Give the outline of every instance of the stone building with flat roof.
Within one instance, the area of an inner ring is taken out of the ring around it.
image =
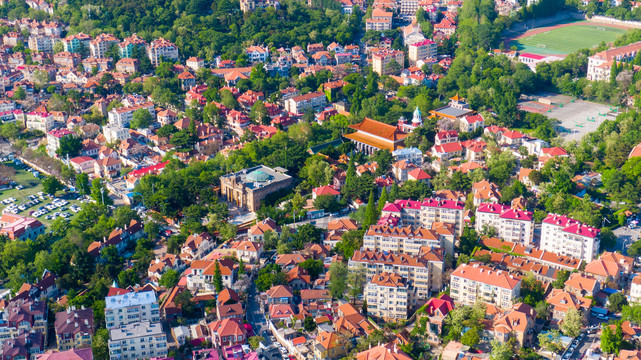
[[[245,169],[238,172],[226,175],[221,177],[221,194],[227,201],[235,204],[238,206],[253,212],[257,211],[260,206],[261,201],[268,195],[272,193],[288,187],[292,184],[293,178],[285,173],[286,169],[278,168],[274,169],[262,165],[251,168]]]

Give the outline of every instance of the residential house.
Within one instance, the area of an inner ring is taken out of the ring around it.
[[[92,338],[94,331],[94,313],[92,308],[84,309],[78,309],[72,307],[64,311],[56,313],[55,327],[56,338],[59,352],[72,349],[78,349],[91,346],[92,342]]]

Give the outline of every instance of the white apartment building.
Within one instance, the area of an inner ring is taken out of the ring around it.
[[[176,45],[162,38],[157,39],[151,42],[151,44],[147,48],[147,53],[150,60],[153,66],[159,65],[163,57],[171,61],[175,61],[179,59],[178,50]]]
[[[45,133],[52,129],[54,123],[53,114],[45,112],[39,112],[33,111],[26,114],[26,128],[29,130],[37,130],[41,131]]]
[[[629,301],[633,303],[637,303],[637,304],[641,303],[641,275],[637,274],[631,281],[629,297]]]
[[[514,304],[514,300],[520,296],[521,278],[502,270],[497,270],[475,263],[461,265],[450,275],[450,296],[456,303],[466,305],[474,305],[477,300],[487,302],[504,309],[510,309]]]
[[[435,290],[440,289],[440,285],[441,274],[437,274],[432,277],[430,273],[430,265],[427,260],[419,256],[415,256],[404,254],[397,254],[377,251],[357,250],[349,261],[348,266],[351,271],[362,265],[367,271],[366,276],[368,281],[381,272],[385,272],[397,274],[407,281],[407,284],[412,286],[414,295],[410,306],[418,306],[417,299],[428,299],[432,288],[431,279],[434,278],[439,281],[432,286]],[[435,272],[439,273],[439,268],[435,268]]]
[[[48,155],[52,157],[56,157],[56,152],[60,147],[60,140],[66,137],[71,137],[76,134],[64,128],[61,129],[58,129],[47,132],[47,145],[46,147]]]
[[[407,319],[408,313],[408,307],[410,300],[411,286],[408,286],[406,280],[396,274],[392,274],[384,272],[371,277],[373,278],[365,285],[365,294],[367,305],[368,315],[387,321],[393,321],[399,319]]]
[[[410,226],[402,227],[393,227],[381,225],[372,225],[365,234],[363,240],[363,249],[382,251],[390,251],[412,255],[419,255],[422,247],[444,248],[446,252],[453,255],[455,234],[444,227],[432,230],[420,227],[414,229]]]
[[[166,357],[167,353],[167,342],[166,335],[162,328],[162,324],[145,321],[122,326],[110,330],[110,339],[108,343],[110,359],[115,360],[162,358]]]
[[[0,100],[0,113],[14,110],[16,105],[15,101],[7,99],[3,99],[5,100]]]
[[[464,203],[459,201],[430,198],[427,198],[421,201],[411,200],[397,200],[393,203],[389,203],[384,206],[382,210],[382,216],[388,215],[400,218],[400,224],[398,225],[431,228],[434,222],[448,223],[453,225],[457,235],[461,236],[464,226]]]
[[[588,58],[588,62],[587,79],[593,81],[609,81],[610,79],[611,67],[614,61],[620,62],[630,60],[634,58],[639,50],[641,50],[641,42],[637,42],[635,43],[616,48],[612,48],[604,51],[599,52]]]
[[[91,41],[89,46],[91,53],[94,58],[100,58],[100,59],[105,57],[105,53],[108,51],[112,44],[118,44],[119,40],[115,36],[111,34],[103,34],[105,33],[99,35]]]
[[[153,291],[144,291],[146,292],[129,293],[107,297],[105,299],[105,313],[106,329],[113,329],[118,328],[124,325],[146,321],[147,322],[156,323],[160,321],[159,306]]]
[[[60,39],[55,37],[50,36],[38,35],[31,35],[28,40],[28,48],[34,52],[40,52],[49,54],[53,54],[53,49],[56,42],[60,41]]]
[[[600,230],[586,225],[576,220],[563,215],[554,214],[550,214],[542,221],[541,240],[540,249],[583,260],[588,263],[597,258],[600,244]]]
[[[113,143],[117,141],[124,141],[130,138],[130,133],[128,128],[122,127],[118,125],[107,124],[102,127],[103,133],[105,137],[107,143]]]
[[[147,102],[138,104],[131,106],[125,107],[115,108],[108,112],[108,120],[111,125],[115,125],[121,127],[127,127],[130,123],[133,118],[133,113],[140,109],[145,109],[149,111],[153,118],[155,118],[155,110],[154,106],[152,102]]]
[[[372,13],[372,19],[366,19],[366,31],[374,30],[375,31],[383,31],[392,29],[392,21],[393,13],[380,9],[374,9]]]
[[[410,66],[414,66],[420,60],[424,60],[428,58],[432,58],[437,56],[437,44],[433,41],[429,39],[426,39],[419,42],[414,43],[409,45],[409,49],[408,56]]]
[[[405,160],[414,164],[420,167],[423,163],[423,153],[420,149],[413,147],[408,148],[404,148],[393,151],[392,155],[396,161]]]
[[[476,220],[475,227],[477,232],[482,231],[485,225],[495,228],[497,236],[503,240],[523,245],[529,245],[533,239],[534,221],[532,212],[515,209],[504,205],[492,203],[481,203],[477,209],[475,215]]]
[[[326,106],[326,96],[324,92],[319,91],[317,92],[310,93],[303,95],[301,95],[290,98],[285,101],[285,109],[289,112],[293,114],[303,114],[310,109],[316,112],[322,109]]]

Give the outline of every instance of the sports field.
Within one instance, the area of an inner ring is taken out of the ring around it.
[[[533,29],[514,39],[509,42],[509,46],[516,45],[519,51],[541,54],[569,54],[585,48],[592,48],[598,45],[602,42],[611,43],[619,36],[627,31],[627,29],[601,24],[590,23],[582,21],[548,27]]]

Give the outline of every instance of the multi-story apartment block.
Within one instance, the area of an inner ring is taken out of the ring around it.
[[[420,227],[414,229],[410,226],[402,227],[393,227],[382,225],[372,225],[363,237],[363,249],[383,251],[390,251],[403,253],[413,255],[419,255],[422,247],[444,248],[446,252],[453,255],[455,234],[445,227],[440,227],[432,230]]]
[[[410,66],[414,66],[420,60],[424,60],[428,58],[436,57],[437,53],[437,44],[433,41],[429,39],[426,39],[419,42],[414,43],[409,45],[409,49],[408,56]]]
[[[107,143],[113,143],[117,141],[124,141],[130,138],[129,129],[118,125],[108,124],[102,127],[103,134]]]
[[[285,101],[285,109],[289,112],[293,114],[304,114],[307,110],[318,111],[322,109],[326,106],[326,96],[324,92],[319,91],[293,97]]]
[[[56,313],[55,326],[56,337],[59,351],[63,351],[73,349],[78,349],[91,346],[92,342],[92,338],[94,331],[94,318],[93,309],[83,309],[77,310],[74,308],[69,308],[65,311]]]
[[[457,235],[461,236],[464,225],[463,217],[464,209],[464,203],[459,201],[441,199],[439,198],[428,198],[421,201],[409,200],[397,200],[393,203],[389,203],[384,206],[382,210],[382,216],[388,215],[400,218],[399,225],[405,226],[410,225],[416,227],[420,227],[431,228],[434,222],[440,222],[448,224],[452,224]]]
[[[4,323],[4,326],[0,326],[0,343],[10,339],[16,339],[20,333],[27,332],[34,332],[47,334],[48,309],[45,301],[33,300],[17,300],[9,303],[1,314],[0,324]]]
[[[108,343],[110,359],[126,360],[133,359],[165,358],[167,354],[167,342],[166,335],[160,323],[151,323],[147,321],[126,325],[110,330],[110,339]]]
[[[372,62],[372,69],[380,75],[392,74],[396,73],[401,70],[404,66],[404,52],[396,50],[382,49],[371,54]],[[397,67],[389,66],[393,60],[400,66]]]
[[[504,309],[510,309],[514,304],[514,300],[520,296],[521,279],[518,275],[514,275],[502,270],[496,270],[478,263],[461,264],[450,276],[450,295],[455,302],[465,305],[473,305],[478,301],[482,301],[487,302]]]
[[[105,299],[105,320],[107,329],[114,329],[121,326],[145,321],[155,323],[160,321],[159,308],[154,291],[144,291],[146,292],[129,293],[107,297]]]
[[[89,50],[90,48],[91,36],[83,33],[79,33],[77,34],[68,36],[62,40],[64,48],[64,51],[75,53],[79,52],[83,49]]]
[[[407,319],[408,311],[410,300],[411,286],[407,285],[407,280],[396,274],[384,272],[373,276],[371,280],[365,285],[365,296],[368,306],[368,315],[378,318],[384,321],[392,321],[400,319]]]
[[[524,245],[529,245],[533,239],[534,221],[532,212],[519,210],[503,205],[491,203],[481,203],[477,209],[475,214],[476,220],[475,227],[478,232],[482,231],[485,226],[494,227],[499,238],[507,241]]]
[[[149,111],[153,118],[155,118],[155,110],[154,106],[152,102],[147,102],[143,103],[125,107],[115,108],[108,112],[108,120],[111,125],[115,125],[119,127],[127,127],[133,118],[134,112],[141,109],[145,109]]]
[[[108,51],[112,44],[117,44],[119,41],[114,35],[110,34],[103,34],[105,33],[99,35],[94,39],[90,41],[90,45],[91,55],[96,58],[101,58],[105,57],[105,53]]]
[[[28,40],[28,46],[31,51],[36,52],[40,52],[48,54],[53,54],[53,49],[56,42],[60,41],[60,39],[56,37],[43,35],[31,35]]]
[[[634,58],[639,50],[641,50],[641,42],[635,42],[635,43],[599,52],[588,58],[588,62],[587,79],[593,81],[609,81],[610,79],[611,68],[614,61],[620,62],[629,60]]]
[[[372,13],[372,19],[366,19],[366,31],[372,30],[377,31],[381,31],[390,30],[392,27],[392,19],[393,13],[380,9],[374,9]]]
[[[397,2],[399,6],[399,12],[402,17],[406,19],[411,19],[415,18],[415,15],[419,7],[419,0],[399,0]]]
[[[75,133],[64,128],[53,130],[47,132],[47,145],[46,147],[48,155],[52,157],[56,157],[56,151],[60,148],[60,144],[61,140],[67,138],[75,136]]]
[[[3,99],[5,100],[0,100],[0,113],[2,113],[14,110],[16,105],[15,101],[7,99]]]
[[[73,69],[80,64],[81,60],[81,55],[76,53],[64,52],[59,52],[53,56],[54,63],[62,67],[72,68]]]
[[[564,215],[550,214],[542,221],[541,240],[540,249],[549,251],[590,262],[596,258],[599,250],[600,242],[599,234],[600,230],[581,223]]]
[[[37,130],[41,131],[45,133],[52,129],[54,122],[52,113],[44,112],[33,111],[28,113],[27,112],[26,121],[26,128],[30,130]]]
[[[139,63],[141,62],[137,59],[129,58],[121,58],[116,64],[116,71],[123,73],[134,73],[138,71]]]
[[[396,274],[406,279],[408,284],[413,286],[413,297],[410,306],[419,306],[418,299],[427,300],[431,290],[437,290],[441,288],[442,270],[442,256],[440,260],[440,266],[431,267],[429,261],[421,256],[415,256],[404,254],[396,254],[387,252],[356,250],[350,260],[348,266],[352,271],[362,265],[367,271],[367,279],[370,280],[376,275],[384,271]],[[436,275],[429,272],[431,268],[435,270]],[[431,280],[435,280],[433,284]]]
[[[147,53],[150,60],[153,66],[156,66],[160,64],[162,57],[169,61],[174,61],[178,60],[178,49],[176,45],[168,41],[163,38],[159,38],[151,42],[151,43],[147,48]]]
[[[134,49],[136,48],[145,49],[148,43],[136,34],[134,34],[126,38],[118,45],[121,58],[132,58],[134,54]]]

